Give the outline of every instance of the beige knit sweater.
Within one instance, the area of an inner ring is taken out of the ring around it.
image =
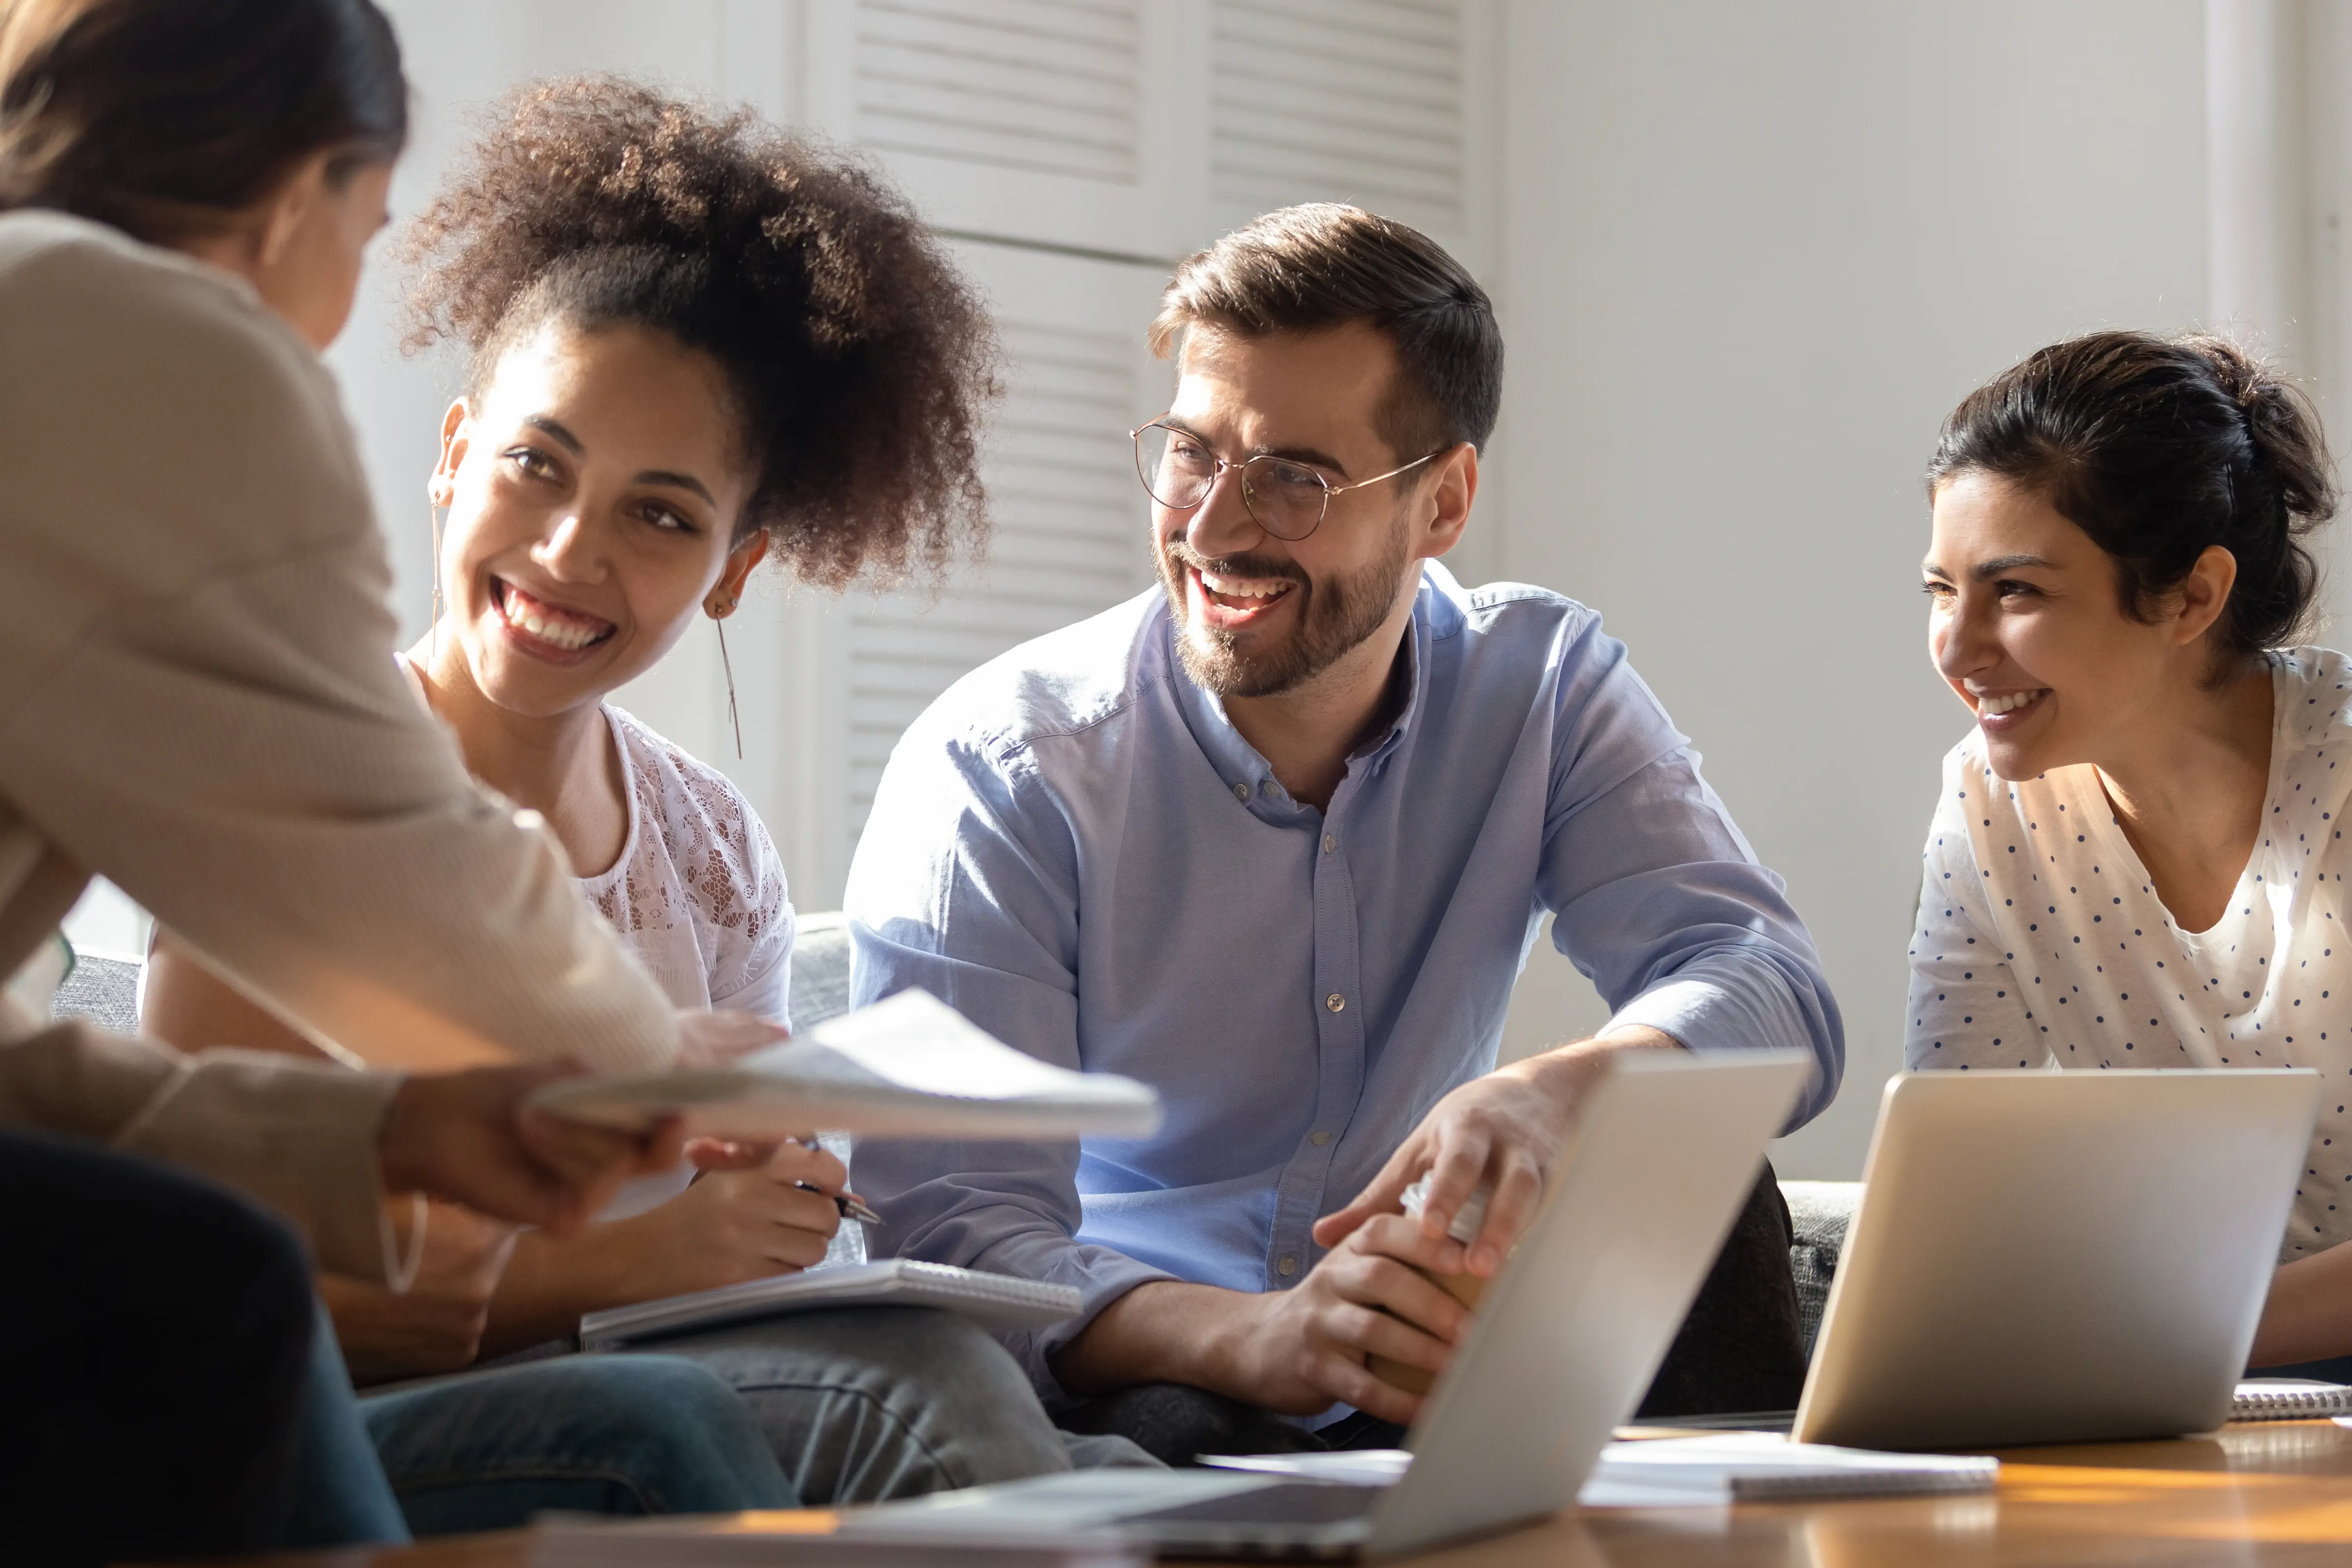
[[[609,1071],[657,1067],[676,1054],[676,1023],[667,1002],[578,893],[552,835],[472,782],[448,739],[404,687],[394,660],[388,564],[332,381],[315,355],[235,278],[66,215],[0,214],[0,976],[16,968],[94,873],[111,878],[238,986],[323,1040],[378,1067],[567,1056]],[[0,1122],[71,1130],[165,1155],[250,1188],[308,1225],[326,1265],[373,1276],[381,1268],[372,1136],[394,1080],[228,1053],[185,1059],[163,1047],[0,1013]]]

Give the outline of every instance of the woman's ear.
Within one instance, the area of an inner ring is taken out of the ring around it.
[[[2222,615],[2238,573],[2233,554],[2221,546],[2209,546],[2203,550],[2177,591],[2178,612],[2170,632],[2176,645],[2185,646],[2203,638]]]
[[[333,154],[324,149],[305,159],[274,195],[267,198],[258,230],[255,255],[260,269],[267,271],[276,266],[306,218],[310,206],[323,192]]]
[[[722,620],[732,613],[739,602],[750,572],[763,559],[770,547],[770,538],[765,529],[755,529],[753,533],[731,550],[719,580],[705,597],[705,611],[715,620]]]
[[[457,472],[466,456],[470,439],[470,408],[467,399],[460,397],[453,402],[446,412],[442,427],[439,460],[428,483],[428,496],[433,505],[446,507],[452,503]]]

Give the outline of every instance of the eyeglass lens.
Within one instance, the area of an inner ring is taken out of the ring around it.
[[[1243,497],[1252,517],[1269,534],[1290,541],[1306,538],[1320,523],[1328,499],[1328,483],[1310,466],[1262,454],[1241,465]],[[1180,512],[1198,506],[1205,499],[1218,475],[1221,463],[1196,437],[1156,424],[1141,429],[1136,440],[1138,470],[1146,489],[1160,504]]]

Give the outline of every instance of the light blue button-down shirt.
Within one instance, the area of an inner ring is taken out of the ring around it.
[[[1183,674],[1159,591],[1014,650],[959,681],[904,736],[887,768],[848,881],[856,1003],[920,986],[1000,1038],[1055,1064],[1136,1076],[1164,1096],[1166,1124],[1152,1138],[1063,1144],[871,1143],[856,1150],[855,1186],[886,1216],[876,1250],[1069,1283],[1085,1292],[1081,1317],[1009,1342],[1049,1399],[1059,1396],[1045,1360],[1126,1289],[1171,1277],[1253,1292],[1294,1285],[1319,1257],[1309,1228],[1358,1193],[1444,1093],[1493,1068],[1513,985],[1549,911],[1557,945],[1615,1009],[1612,1024],[1654,1026],[1696,1051],[1796,1045],[1819,1063],[1797,1124],[1829,1103],[1843,1070],[1842,1024],[1807,931],[1698,771],[1698,759],[1591,609],[1541,589],[1507,583],[1467,591],[1434,563],[1425,570],[1411,623],[1411,694],[1399,718],[1355,751],[1327,813],[1293,800],[1210,695]]]

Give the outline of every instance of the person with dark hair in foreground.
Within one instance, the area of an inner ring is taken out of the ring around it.
[[[1972,393],[1949,415],[1927,475],[1932,532],[1924,568],[1931,659],[1975,722],[1948,756],[1926,848],[1905,1050],[1911,1070],[2315,1068],[2335,1082],[2352,1069],[2352,949],[2343,825],[2352,789],[2352,659],[2307,644],[2318,576],[2306,542],[2336,509],[2335,472],[2315,410],[2287,381],[2227,339],[2107,330],[2043,348]],[[2352,1379],[2352,1119],[2339,1092],[2324,1103],[2252,1359],[2267,1369]]]
[[[1819,1064],[1798,1121],[1828,1103],[1843,1066],[1841,1021],[1804,926],[1698,773],[1696,758],[1590,609],[1531,586],[1461,587],[1436,561],[1464,537],[1501,396],[1502,342],[1485,291],[1425,235],[1354,208],[1318,204],[1267,214],[1179,267],[1152,333],[1181,375],[1171,409],[1134,434],[1160,589],[1018,649],[960,681],[908,731],[889,761],[848,880],[858,1002],[920,985],[997,1035],[1062,1065],[1132,1073],[1160,1089],[1170,1113],[1156,1137],[1073,1145],[879,1145],[857,1150],[854,1172],[898,1252],[1070,1282],[1086,1295],[1082,1316],[1013,1346],[1067,1426],[1128,1433],[1167,1459],[1243,1448],[1393,1444],[1420,1400],[1366,1364],[1375,1356],[1428,1374],[1444,1366],[1467,1315],[1427,1274],[1494,1275],[1533,1211],[1597,1067],[1614,1051],[1800,1047]],[[1803,1375],[1784,1211],[1767,1173],[1647,1401],[1653,1414],[1786,1406]],[[1615,1016],[1597,1035],[1495,1070],[1514,978],[1548,914],[1559,949],[1593,978]],[[1485,1221],[1466,1247],[1446,1235],[1458,1209],[1483,1190]],[[1409,1183],[1433,1184],[1419,1221],[1399,1211]]]
[[[565,1230],[602,1206],[623,1176],[677,1163],[676,1128],[642,1141],[527,1113],[525,1096],[573,1062],[645,1069],[773,1037],[769,1028],[674,1010],[572,886],[552,837],[479,789],[394,670],[385,564],[349,430],[318,353],[343,326],[405,131],[406,88],[389,23],[364,0],[0,0],[0,462],[13,477],[0,502],[0,975],[14,975],[97,873],[119,883],[250,993],[362,1061],[444,1071],[404,1077],[224,1050],[195,1055],[41,1017],[0,992],[0,1244],[16,1266],[0,1319],[0,1441],[15,1500],[0,1528],[9,1559],[73,1563],[401,1535],[330,1341],[313,1338],[298,1225],[320,1266],[396,1288],[415,1268],[432,1197],[504,1221]],[[530,1430],[470,1478],[512,1520],[530,1506],[753,1507],[792,1498],[760,1431],[724,1385],[691,1363],[647,1357],[623,1370],[585,1369],[561,1403],[526,1377],[414,1394],[479,1428],[487,1405],[520,1400]],[[275,1220],[149,1159],[201,1170],[280,1211]]]
[[[661,658],[700,614],[724,622],[763,558],[823,584],[939,563],[982,532],[975,431],[993,388],[993,333],[982,304],[898,197],[841,155],[737,113],[719,116],[624,80],[588,78],[524,89],[418,220],[410,236],[419,341],[453,333],[473,352],[465,393],[448,408],[428,494],[440,508],[438,617],[404,657],[423,702],[452,729],[475,775],[549,820],[581,885],[680,1008],[720,1007],[785,1022],[793,924],[782,863],[736,786],[607,701]],[[846,1174],[833,1154],[789,1141],[772,1149],[697,1149],[705,1168],[641,1184],[606,1220],[564,1239],[488,1231],[458,1214],[436,1217],[418,1284],[404,1294],[331,1273],[320,1282],[353,1370],[376,1381],[435,1372],[573,1333],[583,1313],[791,1272],[824,1258]],[[754,1411],[804,1503],[862,1502],[1068,1468],[1068,1452],[1006,1353],[968,1320],[940,1312],[811,1313],[664,1346],[717,1371]],[[227,1038],[302,1052],[306,1042],[160,940],[146,992],[148,1027],[178,1042]],[[487,1441],[403,1394],[363,1398],[362,1415],[413,1520],[436,1510],[453,1451]]]

